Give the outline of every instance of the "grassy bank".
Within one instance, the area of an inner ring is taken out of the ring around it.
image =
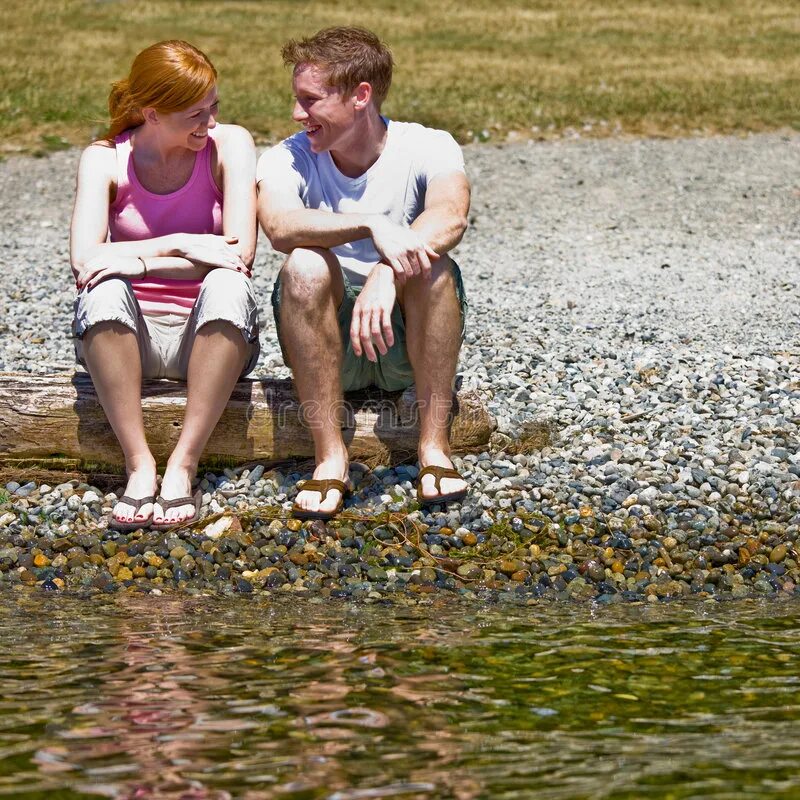
[[[3,46],[0,50],[0,152],[39,151],[86,142],[103,127],[109,82],[125,74],[135,52],[160,38],[184,38],[206,50],[220,71],[224,119],[243,123],[261,140],[274,140],[292,131],[289,80],[278,56],[281,42],[331,24],[357,24],[374,29],[392,45],[398,65],[386,112],[397,119],[414,119],[451,130],[461,141],[506,139],[509,135],[548,136],[573,128],[588,136],[619,132],[668,136],[699,132],[729,132],[800,126],[800,106],[795,81],[800,69],[800,19],[796,0],[591,0],[467,0],[434,4],[420,0],[310,3],[293,0],[131,0],[5,0],[0,11]]]

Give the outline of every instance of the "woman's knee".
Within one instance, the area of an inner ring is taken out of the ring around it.
[[[135,298],[130,282],[123,278],[114,277],[105,279],[89,290],[84,289],[77,297],[80,304],[99,307],[118,304],[128,305],[130,300]]]
[[[250,279],[242,273],[233,270],[221,268],[217,268],[208,272],[202,281],[201,292],[221,292],[230,293],[243,296],[252,293],[252,285]]]
[[[83,290],[75,300],[75,335],[80,338],[89,330],[102,323],[115,323],[136,332],[138,328],[139,308],[130,283],[123,278],[110,278],[101,282],[90,290]]]
[[[209,272],[205,277],[193,312],[195,332],[212,322],[226,323],[240,330],[246,339],[250,340],[256,338],[258,334],[257,314],[258,310],[255,294],[251,280],[241,273],[225,269],[219,268]]]

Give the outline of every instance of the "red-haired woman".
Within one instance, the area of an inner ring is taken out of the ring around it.
[[[256,240],[255,211],[255,148],[250,134],[239,126],[218,124],[217,72],[204,54],[184,41],[163,41],[146,48],[134,60],[129,77],[114,84],[109,100],[111,126],[104,139],[91,144],[81,156],[71,231],[71,263],[78,290],[73,327],[78,361],[88,369],[107,417],[123,449],[128,477],[126,490],[113,509],[109,525],[122,531],[153,525],[164,529],[193,520],[199,514],[200,494],[191,490],[201,454],[238,378],[254,367],[258,357],[257,306],[250,279]],[[186,379],[188,395],[182,432],[167,465],[157,499],[157,466],[146,442],[141,404],[141,377]]]

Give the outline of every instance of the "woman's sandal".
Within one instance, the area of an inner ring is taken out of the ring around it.
[[[113,516],[113,510],[109,517],[108,528],[120,532],[127,532],[150,528],[152,521],[152,511],[149,516],[139,522],[135,520],[130,522],[118,520]],[[155,501],[155,496],[148,496],[137,499],[123,494],[116,503],[123,503],[134,507],[134,518],[142,506]]]
[[[298,483],[298,490],[303,491],[314,491],[320,493],[320,502],[324,502],[329,490],[338,490],[341,496],[337,505],[332,511],[312,511],[301,508],[295,503],[292,508],[292,517],[301,520],[330,520],[342,512],[345,496],[349,491],[348,485],[344,482],[336,479],[309,479]]]
[[[202,502],[202,492],[198,487],[193,496],[178,498],[171,500],[167,500],[160,495],[155,502],[161,506],[164,512],[170,509],[184,505],[194,505],[195,509],[192,516],[181,521],[172,522],[152,523],[151,528],[155,530],[168,530],[179,527],[187,526],[195,522],[199,519]]]
[[[432,465],[420,470],[416,483],[417,499],[421,506],[425,507],[452,502],[458,502],[463,501],[469,492],[468,488],[447,494],[441,494],[441,478],[463,479],[459,472],[452,468]],[[422,479],[427,475],[433,475],[435,489],[439,494],[428,497],[423,496]]]

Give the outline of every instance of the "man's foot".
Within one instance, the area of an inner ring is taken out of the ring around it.
[[[192,497],[192,483],[194,476],[194,472],[184,468],[175,468],[168,466],[163,477],[159,496],[167,501],[179,498],[187,498]],[[185,504],[168,509],[164,509],[160,503],[155,503],[153,515],[153,523],[160,525],[176,525],[184,523],[195,515],[196,511],[194,498]]]
[[[152,501],[137,507],[123,500],[122,498],[138,501],[142,498],[153,497],[157,491],[156,470],[155,463],[130,470],[127,484],[122,497],[114,506],[108,523],[113,527],[123,526],[128,530],[147,525],[152,521],[153,509]],[[135,528],[130,528],[131,524]]]
[[[294,504],[297,512],[303,512],[325,514],[332,514],[338,509],[343,499],[343,494],[341,490],[336,488],[330,488],[323,499],[319,491],[313,490],[301,490],[298,494]],[[315,468],[312,479],[319,480],[333,479],[348,484],[348,456],[345,448],[341,454],[322,460]]]
[[[430,505],[439,502],[446,502],[460,500],[465,496],[468,490],[468,485],[461,477],[457,477],[452,462],[445,452],[439,449],[429,449],[420,452],[419,458],[421,478],[418,485],[417,498],[421,504]],[[429,467],[436,467],[454,471],[454,477],[437,476],[431,472],[425,473],[425,469]]]

